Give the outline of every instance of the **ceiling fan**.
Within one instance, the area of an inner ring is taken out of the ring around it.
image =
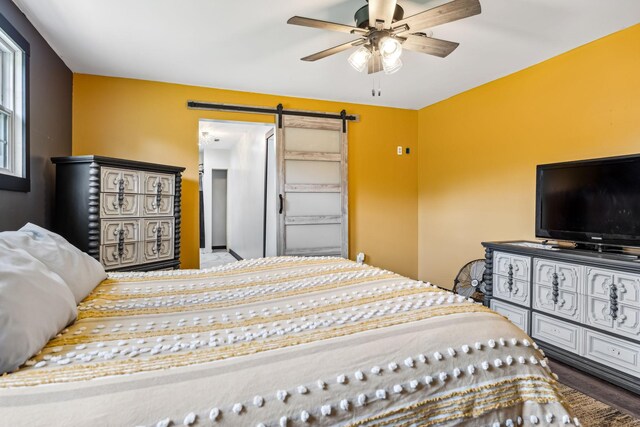
[[[353,26],[296,16],[289,19],[286,23],[297,25],[358,35],[358,39],[300,58],[304,61],[315,61],[354,47],[360,47],[351,54],[348,61],[356,70],[361,72],[367,69],[369,75],[384,70],[388,75],[397,71],[403,66],[400,57],[403,49],[424,53],[441,57],[445,57],[458,47],[459,43],[429,37],[423,31],[429,28],[479,14],[481,10],[479,0],[454,0],[404,19],[404,9],[397,4],[397,0],[368,0],[368,4],[360,8],[354,15],[356,26]]]

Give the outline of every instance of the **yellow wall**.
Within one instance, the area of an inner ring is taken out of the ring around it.
[[[425,108],[419,111],[419,277],[449,288],[459,268],[468,260],[484,257],[480,241],[533,238],[535,209],[535,168],[536,164],[640,152],[640,25],[636,25],[524,70]]]
[[[360,114],[361,122],[349,124],[349,153],[350,251],[352,258],[360,251],[367,253],[369,263],[413,277],[417,277],[417,119],[418,111],[397,109],[241,92],[127,79],[75,74],[73,100],[73,155],[93,154],[183,166],[187,168],[183,176],[182,268],[195,268],[198,262],[198,120],[202,118],[245,121],[274,122],[271,116],[189,110],[185,107],[188,100],[275,107],[280,102],[285,108],[337,112],[344,108],[351,114]],[[412,147],[412,155],[396,156],[395,151],[397,145]]]

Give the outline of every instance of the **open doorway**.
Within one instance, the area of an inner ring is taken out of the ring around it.
[[[200,268],[209,268],[242,259],[276,255],[277,216],[276,211],[276,177],[274,125],[241,122],[218,121],[202,119],[199,124],[199,143],[201,183],[200,233],[201,237]]]

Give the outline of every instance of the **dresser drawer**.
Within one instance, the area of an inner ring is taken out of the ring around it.
[[[510,285],[508,277],[497,275],[494,274],[493,291],[493,296],[528,307],[530,303],[530,296],[529,291],[530,283],[522,280],[512,279]]]
[[[569,350],[577,354],[582,354],[582,343],[581,328],[578,326],[536,313],[532,313],[532,329],[531,334],[534,339],[538,339],[545,342],[565,350]]]
[[[120,221],[116,220],[101,220],[101,244],[115,244],[119,242],[120,233],[122,232],[124,242],[134,242],[140,240],[139,234],[140,226],[140,221],[137,219],[131,219],[129,220],[124,220]]]
[[[125,193],[140,193],[140,172],[126,169],[120,169],[105,167],[101,167],[101,192],[108,192],[117,193],[121,191]]]
[[[100,218],[131,217],[138,217],[140,212],[139,199],[140,195],[132,194],[128,194],[120,195],[116,193],[104,193],[100,194],[101,200]]]
[[[529,332],[529,311],[526,309],[500,301],[492,299],[490,303],[490,308],[506,317],[513,323],[521,329],[528,334]]]
[[[154,173],[146,172],[142,172],[143,180],[143,189],[145,194],[151,194],[174,195],[175,181],[175,176],[171,174]]]
[[[158,231],[160,231],[161,240],[169,239],[173,236],[174,220],[173,218],[164,218],[160,219],[143,219],[143,236],[144,240],[157,240],[158,235]]]
[[[169,259],[173,259],[174,247],[173,240],[162,240],[158,246],[157,241],[149,241],[142,243],[144,246],[144,250],[142,256],[141,263],[151,262]]]
[[[640,377],[640,345],[585,329],[585,356],[590,359],[623,371],[635,377]]]
[[[141,197],[143,197],[142,216],[169,216],[173,215],[174,201],[173,196],[160,196],[159,198],[155,195],[145,195]]]
[[[102,245],[100,248],[100,260],[104,267],[111,270],[135,265],[139,263],[139,255],[140,247],[139,249],[140,242],[125,242],[121,252],[118,244],[106,245]]]
[[[581,266],[551,261],[551,260],[537,258],[534,259],[533,278],[534,283],[552,287],[555,282],[559,288],[577,293],[584,293],[582,286],[583,267]]]
[[[531,260],[529,257],[500,252],[496,252],[494,256],[494,274],[498,274],[504,276],[512,275],[516,279],[527,281],[530,281],[530,272]]]
[[[593,296],[608,299],[610,295],[612,284],[614,284],[618,297],[619,303],[637,306],[640,305],[640,275],[634,274],[587,267],[586,272],[587,280],[586,293]]]
[[[640,339],[640,304],[638,300],[640,292],[639,286],[640,276],[632,274],[588,267],[586,275],[587,279],[586,314],[586,324],[607,331],[613,332],[623,336],[635,339]]]
[[[582,321],[582,311],[584,296],[574,292],[558,289],[557,296],[554,301],[553,287],[544,286],[534,282],[533,289],[533,301],[532,305],[535,309],[570,319],[576,321]]]

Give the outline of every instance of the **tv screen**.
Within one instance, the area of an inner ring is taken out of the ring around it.
[[[622,157],[543,165],[537,167],[536,237],[582,242],[636,246],[640,245],[640,156],[627,156]]]

